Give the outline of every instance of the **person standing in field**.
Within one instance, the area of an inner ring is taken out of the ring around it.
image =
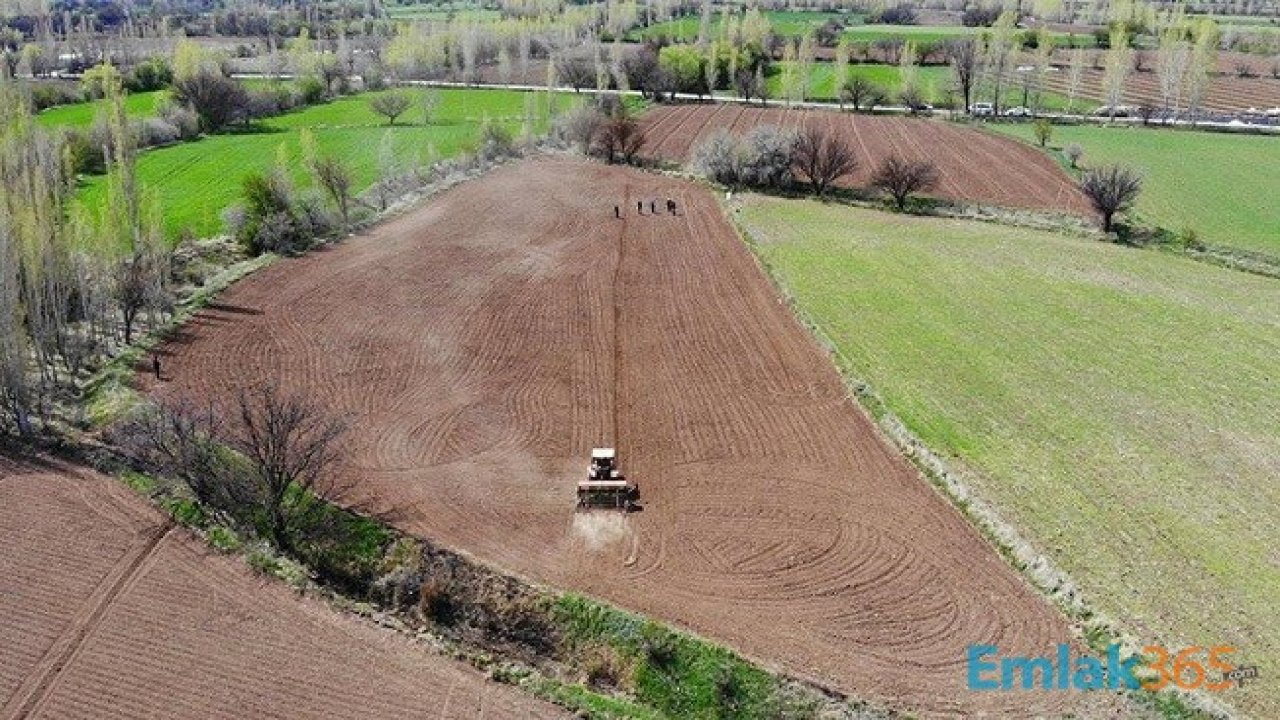
[[[161,361],[158,353],[154,352],[151,354],[153,374],[156,380],[161,380]]]

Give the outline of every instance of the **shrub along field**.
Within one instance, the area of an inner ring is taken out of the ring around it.
[[[1280,209],[1275,200],[1280,197],[1280,172],[1266,170],[1280,167],[1280,141],[1273,137],[1146,128],[1091,126],[1055,126],[1050,147],[1056,153],[1073,142],[1083,147],[1082,168],[1115,162],[1134,166],[1145,174],[1145,185],[1136,207],[1140,220],[1178,233],[1190,227],[1204,242],[1280,257]],[[991,124],[991,129],[1030,141],[1034,129],[1028,124]]]
[[[98,114],[106,109],[105,101],[93,101],[53,107],[41,112],[36,116],[39,123],[46,127],[67,127],[88,128],[93,124]],[[139,119],[154,115],[158,104],[164,101],[168,96],[168,91],[161,90],[128,95],[125,102],[127,115],[132,118]]]
[[[312,131],[319,154],[333,154],[352,166],[357,193],[366,189],[378,179],[382,139],[389,136],[401,166],[455,156],[473,147],[485,119],[501,124],[518,135],[523,128],[526,108],[533,113],[535,131],[544,131],[548,123],[548,95],[500,90],[438,89],[440,103],[429,123],[424,125],[422,105],[418,102],[392,127],[369,108],[368,94],[347,97],[261,121],[246,130],[209,136],[197,141],[146,151],[138,157],[138,176],[145,187],[154,192],[164,214],[165,233],[174,238],[185,229],[201,237],[221,232],[223,211],[241,198],[241,180],[253,172],[267,172],[282,158],[298,184],[307,184],[300,139],[303,128]],[[92,208],[102,206],[106,185],[103,177],[90,177],[80,192],[80,200]],[[563,96],[553,96],[552,104],[564,110],[577,100]]]
[[[1175,648],[1187,645],[1235,645],[1237,663],[1272,667],[1280,662],[1280,620],[1274,611],[1280,580],[1280,389],[1280,282],[1164,254],[986,223],[903,216],[807,201],[748,197],[738,218],[751,235],[757,253],[808,318],[835,344],[842,368],[875,387],[889,408],[933,449],[971,471],[979,493],[1084,587],[1086,599],[1144,640]],[[1222,698],[1259,717],[1280,717],[1280,685],[1262,682],[1224,692]]]

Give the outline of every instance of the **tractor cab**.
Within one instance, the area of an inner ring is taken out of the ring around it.
[[[615,448],[593,448],[586,479],[579,482],[577,488],[578,508],[603,507],[630,510],[634,507],[639,495],[637,486],[627,481],[618,470]]]
[[[612,448],[593,448],[591,455],[591,460],[588,472],[588,480],[605,480],[614,479],[620,475],[616,467],[616,450]]]

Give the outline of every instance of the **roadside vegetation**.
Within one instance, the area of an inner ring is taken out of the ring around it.
[[[1275,281],[1169,256],[987,223],[889,216],[874,211],[793,200],[749,197],[739,217],[759,256],[804,316],[834,345],[837,362],[853,381],[866,381],[909,430],[963,471],[965,480],[1089,593],[1082,598],[1145,643],[1235,645],[1239,664],[1265,663],[1280,654],[1280,629],[1269,606],[1280,578],[1274,561],[1255,549],[1279,546],[1275,469],[1280,453],[1275,432],[1275,361],[1280,343],[1275,317],[1280,297]],[[1280,695],[1259,682],[1222,698],[1264,717],[1280,709]],[[1082,592],[1058,587],[1060,598]]]

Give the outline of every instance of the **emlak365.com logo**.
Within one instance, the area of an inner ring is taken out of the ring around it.
[[[1109,645],[1105,659],[1088,655],[1074,655],[1067,644],[1059,644],[1053,657],[1003,656],[996,645],[971,645],[966,652],[968,689],[982,691],[1142,689],[1154,691],[1172,686],[1187,691],[1199,689],[1221,691],[1258,678],[1257,667],[1235,665],[1228,658],[1236,649],[1231,646],[1191,646],[1173,653],[1161,646],[1145,646],[1142,654],[1123,658],[1119,644]]]

